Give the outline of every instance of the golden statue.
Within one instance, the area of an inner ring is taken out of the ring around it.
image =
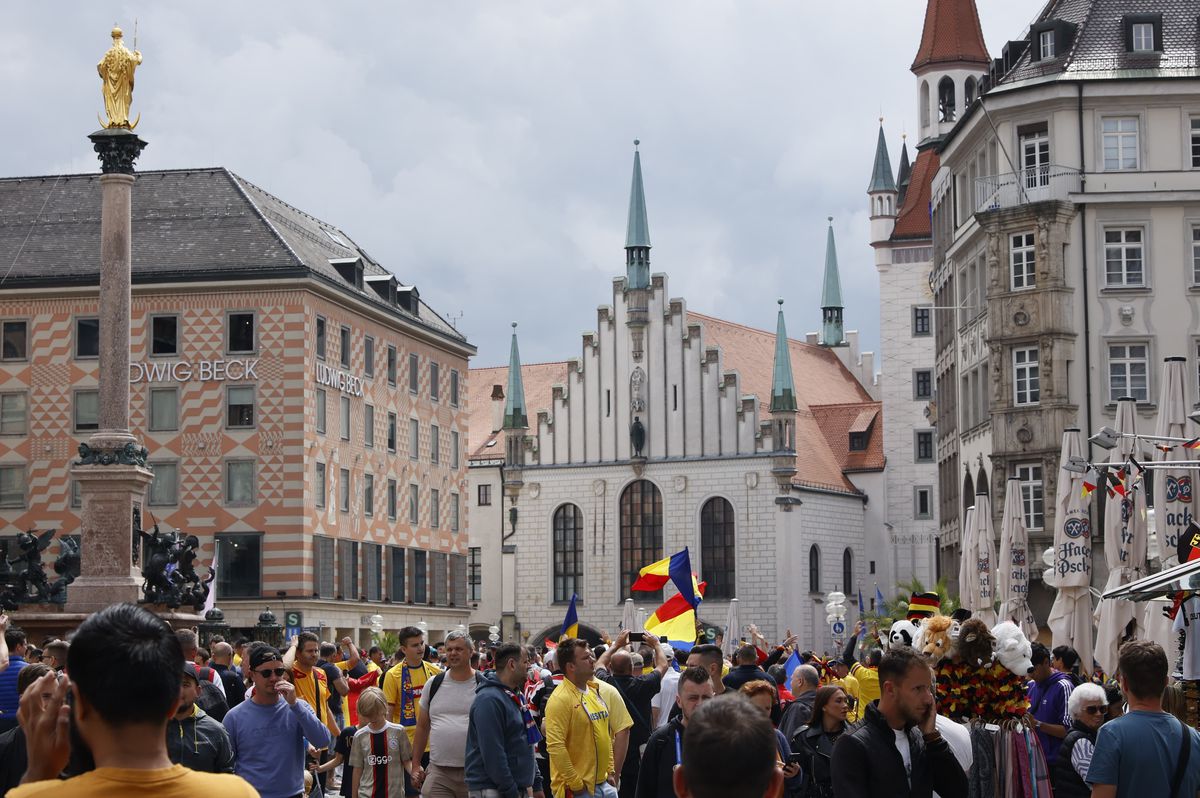
[[[134,84],[134,74],[136,67],[142,63],[142,55],[138,50],[131,51],[123,44],[123,33],[119,27],[114,27],[111,33],[113,44],[96,66],[102,81],[102,92],[108,119],[108,123],[101,123],[103,128],[119,128],[134,129],[140,119],[140,115],[131,124],[129,114]]]

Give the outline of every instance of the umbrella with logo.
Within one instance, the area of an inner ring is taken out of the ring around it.
[[[1156,528],[1163,569],[1178,564],[1177,549],[1179,537],[1186,529],[1192,517],[1193,485],[1192,473],[1184,469],[1164,469],[1155,472],[1155,516]],[[1160,403],[1155,435],[1179,438],[1186,438],[1188,417],[1186,395],[1186,360],[1181,357],[1164,358],[1159,398]],[[1163,463],[1188,459],[1187,451],[1181,444],[1159,441],[1156,445],[1156,460]]]
[[[970,609],[967,603],[975,593],[974,582],[977,574],[971,562],[974,549],[973,539],[975,506],[967,508],[963,521],[960,542],[960,557],[958,579],[958,586],[960,606]]]
[[[971,570],[969,585],[970,591],[959,596],[964,607],[971,610],[974,617],[981,619],[990,627],[996,624],[995,603],[995,583],[994,568],[996,561],[990,497],[986,492],[976,494],[974,512],[971,519],[972,530],[969,539],[970,549],[964,549],[964,559],[968,559],[968,566]]]
[[[1109,572],[1105,592],[1146,576],[1146,557],[1147,543],[1145,486],[1135,459],[1140,455],[1134,436],[1136,423],[1136,399],[1127,397],[1118,400],[1115,428],[1121,435],[1116,448],[1117,459],[1127,464],[1125,468],[1110,471],[1106,487],[1108,494],[1105,506],[1104,539],[1104,555]],[[1129,636],[1138,636],[1135,607],[1131,602],[1102,598],[1095,611],[1097,627],[1095,659],[1107,674],[1116,673],[1119,644]]]
[[[738,599],[734,598],[729,601],[725,629],[722,641],[722,653],[732,658],[739,646],[741,629],[740,625],[738,607]]]
[[[1054,554],[1052,572],[1045,576],[1047,584],[1057,589],[1057,595],[1050,611],[1047,623],[1051,631],[1054,646],[1069,645],[1078,652],[1082,668],[1090,674],[1093,669],[1093,616],[1090,593],[1092,548],[1090,523],[1086,502],[1082,494],[1083,475],[1063,469],[1059,473],[1058,499],[1054,536]],[[1065,429],[1059,463],[1066,464],[1072,457],[1082,457],[1079,429]]]
[[[997,571],[997,596],[1000,600],[999,620],[1015,622],[1030,640],[1036,639],[1037,627],[1028,603],[1029,569],[1028,534],[1024,518],[1024,509],[1019,477],[1010,477],[1006,484],[1005,500],[1001,524],[1001,543]]]

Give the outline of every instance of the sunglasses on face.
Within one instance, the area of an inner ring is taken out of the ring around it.
[[[268,668],[256,671],[255,671],[261,678],[270,678],[271,674],[277,677],[283,677],[286,673],[286,669],[281,668],[273,669]]]
[[[1082,708],[1089,714],[1101,714],[1105,712],[1105,707],[1096,705],[1090,705]]]

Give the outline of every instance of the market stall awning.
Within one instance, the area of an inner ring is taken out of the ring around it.
[[[1186,590],[1200,590],[1200,558],[1177,565],[1133,582],[1107,591],[1103,594],[1103,598],[1122,598],[1138,601],[1144,601]]]

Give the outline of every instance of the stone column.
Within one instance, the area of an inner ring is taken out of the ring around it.
[[[70,473],[79,482],[82,500],[81,575],[68,589],[68,609],[74,612],[91,612],[117,602],[136,602],[140,597],[140,544],[141,510],[147,488],[154,478],[146,463],[147,453],[129,429],[130,308],[131,302],[131,203],[134,163],[146,143],[130,130],[112,127],[89,135],[101,162],[101,267],[99,285],[100,321],[98,430],[79,449],[80,459],[74,462]]]

